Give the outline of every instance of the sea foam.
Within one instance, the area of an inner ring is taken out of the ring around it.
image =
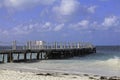
[[[99,64],[97,65],[100,65],[104,67],[105,65],[105,67],[117,70],[120,70],[120,58],[115,56],[114,58],[111,58],[107,60],[101,61],[96,62]]]

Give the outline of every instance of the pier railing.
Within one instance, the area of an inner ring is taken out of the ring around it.
[[[38,41],[29,41],[25,43],[18,42],[16,41],[12,41],[14,42],[9,43],[11,42],[7,43],[9,42],[0,42],[0,50],[29,50],[27,49],[33,50],[48,49],[71,49],[86,48],[93,48],[94,47],[91,43],[83,42],[53,42],[49,43],[42,41],[38,43],[36,42]]]

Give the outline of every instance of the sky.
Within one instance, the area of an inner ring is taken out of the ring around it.
[[[120,0],[0,0],[0,41],[3,42],[8,42],[14,40],[21,41],[19,42],[24,42],[30,40],[42,40],[48,42],[52,42],[56,41],[61,42],[88,42],[92,43],[96,45],[120,45],[120,36],[119,38],[120,32],[120,4],[119,6]]]

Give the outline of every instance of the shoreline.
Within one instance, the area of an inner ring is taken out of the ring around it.
[[[40,80],[38,79],[43,80],[120,80],[120,77],[116,76],[105,76],[90,74],[83,73],[79,74],[77,74],[66,72],[56,72],[52,71],[54,72],[50,71],[43,71],[45,70],[36,72],[35,71],[25,70],[24,69],[20,70],[14,70],[4,69],[0,69],[0,80]]]

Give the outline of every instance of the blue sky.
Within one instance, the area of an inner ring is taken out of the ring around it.
[[[119,6],[120,0],[0,0],[0,41],[8,41],[17,40],[23,42],[29,40],[42,40],[50,42],[54,41],[63,42],[67,41],[84,42],[90,42],[96,45],[120,45],[120,36],[119,38],[120,32],[120,4]]]

